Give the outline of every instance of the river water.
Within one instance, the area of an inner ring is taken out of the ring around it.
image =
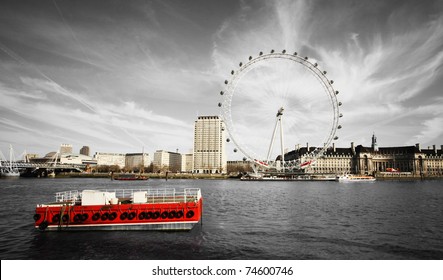
[[[307,182],[261,182],[230,180],[169,180],[151,179],[147,181],[122,182],[105,179],[0,179],[0,256],[2,260],[12,259],[77,260],[85,259],[102,260],[151,260],[184,259],[231,260],[235,259],[254,260],[282,259],[293,260],[313,259],[317,260],[392,259],[443,259],[443,181],[416,181],[412,182],[380,181],[369,183]],[[190,187],[201,188],[204,199],[203,222],[188,232],[115,231],[63,232],[39,232],[32,227],[35,204],[53,201],[55,192],[70,190],[126,188],[166,188],[180,189]]]

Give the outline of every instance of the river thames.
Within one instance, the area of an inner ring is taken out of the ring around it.
[[[171,259],[186,260],[277,260],[396,260],[411,259],[416,260],[443,259],[443,181],[382,181],[361,183],[318,182],[311,181],[273,182],[261,182],[230,180],[169,180],[151,179],[147,181],[118,182],[107,179],[27,179],[0,179],[0,196],[2,200],[0,212],[0,255],[2,260],[109,260],[167,260]],[[41,232],[33,228],[33,217],[36,204],[53,201],[55,192],[70,190],[130,188],[179,188],[202,188],[204,200],[203,221],[189,232],[113,231],[69,232]]]

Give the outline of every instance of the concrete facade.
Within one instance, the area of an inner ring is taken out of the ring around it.
[[[96,152],[93,158],[97,161],[97,165],[106,165],[110,166],[113,165],[117,165],[121,168],[125,168],[125,160],[126,154],[116,153],[106,153]]]
[[[150,157],[148,153],[127,153],[125,159],[125,167],[130,169],[137,168],[146,168],[150,166],[151,162],[151,161]]]
[[[153,172],[164,172],[168,171],[173,172],[181,172],[182,164],[182,158],[181,154],[173,152],[170,152],[162,150],[157,150],[154,154],[154,158],[153,162],[154,168]]]
[[[72,154],[73,152],[73,146],[70,144],[61,144],[60,147],[60,154]]]
[[[225,148],[225,126],[222,120],[217,116],[199,116],[195,122],[194,133],[193,167],[193,172],[196,173],[215,174],[226,173],[227,159]]]
[[[181,168],[181,172],[187,173],[191,173],[193,169],[193,154],[191,153],[187,154],[182,154],[182,161]]]

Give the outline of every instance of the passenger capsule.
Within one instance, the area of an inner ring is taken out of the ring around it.
[[[236,153],[237,151],[236,147],[233,151]]]
[[[224,95],[224,92],[222,91],[220,91],[220,95]]]
[[[222,103],[218,103],[218,107],[222,107]]]
[[[317,67],[319,65],[316,63],[315,62],[314,67]]]
[[[296,52],[294,52],[294,55],[297,56],[299,54]]]
[[[228,80],[224,80],[226,81],[223,83],[228,84]]]
[[[339,102],[338,105],[341,106],[342,106],[342,102]]]
[[[339,93],[339,91],[335,91],[335,94],[338,95]]]
[[[231,72],[231,74],[232,76],[235,72],[233,69]]]
[[[323,74],[327,74],[327,71],[323,71]]]
[[[343,127],[340,125],[339,124],[337,128],[340,129]]]
[[[334,140],[338,140],[338,136],[336,136],[335,135]]]
[[[240,68],[243,64],[241,61],[239,64]]]
[[[286,52],[286,50],[283,50],[282,53],[285,54]]]
[[[273,48],[270,53],[273,54],[271,53],[275,53],[274,52]]]
[[[260,56],[264,54],[263,53],[261,50],[259,54]]]
[[[230,139],[228,138],[227,137],[226,142],[230,142]]]
[[[303,58],[306,60],[308,60],[308,57]]]
[[[335,82],[332,80],[330,80],[330,84],[333,84]]]
[[[249,60],[252,60],[252,56],[249,56]]]
[[[340,118],[344,116],[343,115],[341,112],[339,115]]]

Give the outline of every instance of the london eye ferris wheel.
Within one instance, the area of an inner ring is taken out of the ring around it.
[[[297,52],[289,53],[285,50],[278,52],[272,51],[266,54],[261,51],[257,57],[250,56],[247,61],[239,63],[238,69],[231,71],[230,78],[225,80],[225,88],[220,93],[222,99],[218,104],[221,110],[220,115],[226,126],[229,136],[226,141],[235,145],[233,152],[241,152],[244,156],[243,160],[248,160],[253,164],[254,170],[271,170],[281,172],[290,172],[302,170],[314,164],[318,158],[322,156],[333,141],[338,139],[337,130],[341,128],[338,120],[342,117],[339,108],[342,104],[336,97],[340,93],[333,88],[333,80],[328,79],[324,70],[320,70],[318,63],[306,57],[300,56]],[[295,155],[287,152],[297,149],[306,142],[305,153]]]

